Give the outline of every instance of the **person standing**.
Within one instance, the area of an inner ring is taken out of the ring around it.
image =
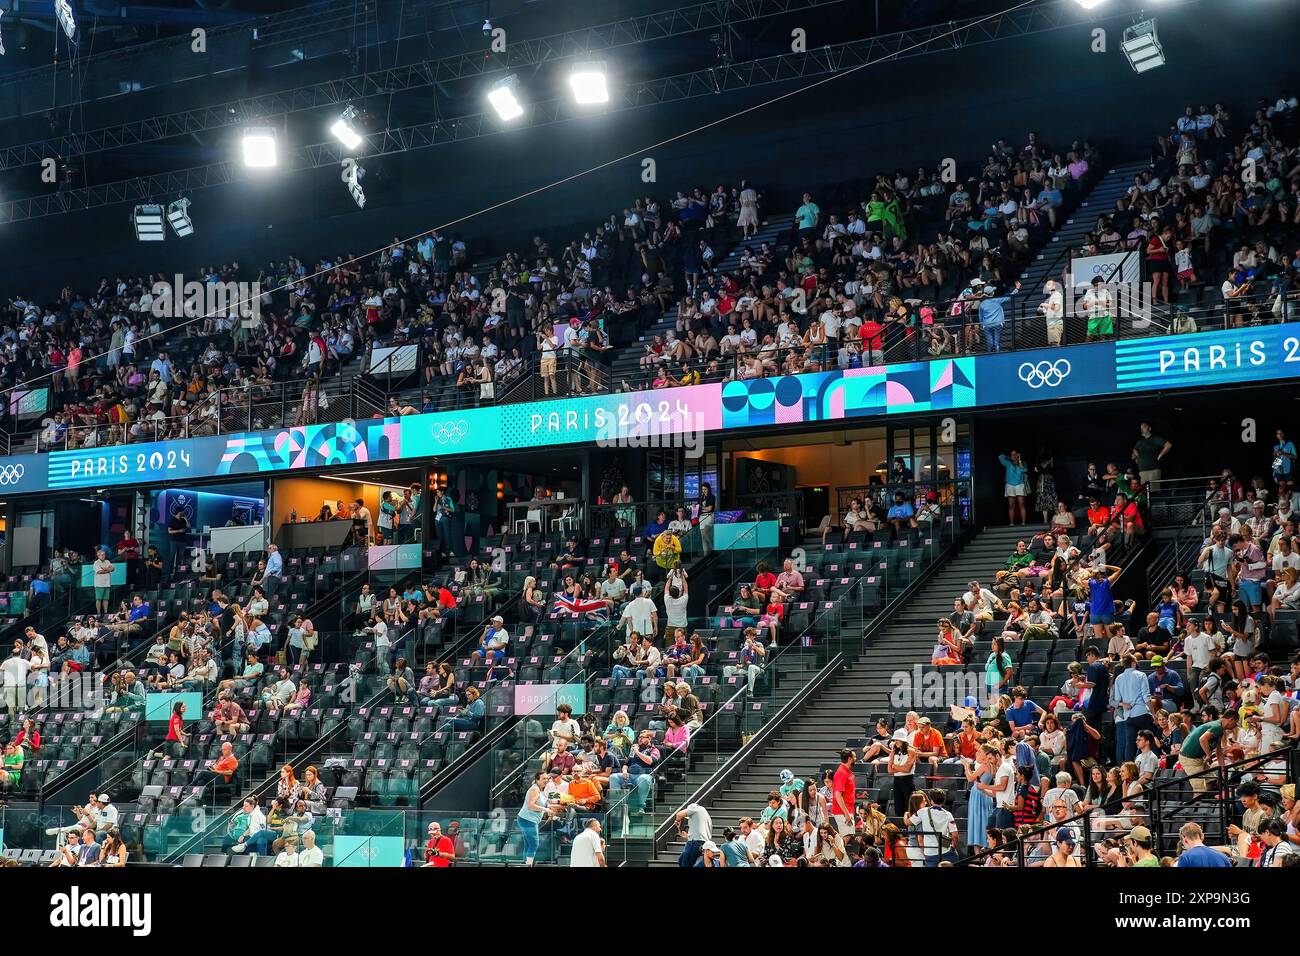
[[[1026,525],[1026,503],[1028,470],[1018,450],[1012,449],[1009,455],[999,455],[998,461],[1004,468],[1004,492],[1008,505],[1008,522],[1011,526],[1017,523],[1018,516],[1020,525]]]
[[[1046,300],[1038,305],[1038,311],[1043,314],[1045,321],[1048,346],[1060,346],[1063,342],[1064,320],[1063,295],[1059,284],[1054,280],[1047,280],[1045,287]]]
[[[1044,449],[1040,452],[1037,469],[1038,479],[1036,495],[1036,508],[1042,515],[1044,525],[1051,524],[1052,516],[1057,510],[1058,497],[1054,472],[1055,466],[1053,453],[1048,449]]]
[[[830,817],[837,827],[840,834],[844,836],[853,835],[855,828],[856,779],[853,770],[856,759],[856,752],[851,748],[843,748],[840,754],[840,765],[836,769],[832,780],[831,801],[828,809]]]
[[[267,547],[267,554],[265,572],[262,587],[265,593],[269,597],[275,596],[283,580],[283,570],[284,566],[283,557],[280,553],[277,545],[270,543]]]
[[[1161,465],[1162,460],[1172,449],[1172,443],[1154,434],[1151,423],[1144,421],[1139,425],[1140,433],[1131,452],[1131,457],[1137,466],[1141,482],[1145,485],[1160,480],[1162,472]]]
[[[524,864],[533,867],[539,843],[539,828],[548,809],[543,796],[543,789],[545,781],[549,780],[548,772],[539,770],[534,775],[533,781],[526,794],[523,805],[517,815],[517,823],[523,839]]]
[[[716,507],[716,498],[709,482],[701,482],[698,504],[698,523],[703,555],[709,555],[713,549],[714,524]]]
[[[1116,762],[1120,764],[1133,761],[1136,754],[1136,735],[1143,730],[1154,731],[1155,725],[1149,708],[1150,684],[1148,677],[1138,670],[1136,657],[1127,654],[1122,660],[1123,670],[1115,679],[1113,699],[1116,734]]]
[[[113,562],[108,559],[106,551],[99,548],[96,553],[96,559],[93,564],[93,581],[97,614],[106,616],[109,612],[109,606],[112,584],[112,575],[115,569]]]
[[[591,818],[582,833],[573,840],[571,848],[570,866],[583,868],[606,867],[605,842],[601,836],[601,824],[599,819]]]
[[[679,831],[685,823],[685,845],[679,858],[678,865],[682,868],[691,868],[700,857],[705,843],[712,841],[712,821],[707,809],[697,803],[692,803],[677,812],[676,821]]]

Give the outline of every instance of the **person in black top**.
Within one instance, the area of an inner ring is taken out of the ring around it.
[[[700,487],[698,521],[703,553],[706,555],[712,552],[713,536],[714,514],[716,509],[716,500],[709,482],[702,482]]]
[[[904,460],[901,456],[894,458],[893,467],[889,475],[889,483],[892,488],[901,485],[912,484],[914,477],[912,470],[906,467]]]
[[[191,528],[189,520],[183,512],[175,511],[168,517],[167,529],[168,539],[171,543],[174,553],[179,553],[187,544]]]
[[[1084,477],[1078,498],[1079,502],[1085,502],[1090,498],[1102,499],[1106,490],[1106,483],[1095,463],[1090,462],[1087,467],[1087,471]]]

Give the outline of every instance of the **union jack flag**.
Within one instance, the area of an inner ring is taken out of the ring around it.
[[[558,613],[565,613],[575,616],[587,614],[607,614],[608,608],[604,601],[598,598],[576,597],[562,593],[555,597],[553,610]]]

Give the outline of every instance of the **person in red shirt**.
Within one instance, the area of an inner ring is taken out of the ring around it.
[[[936,768],[942,759],[946,757],[946,749],[942,735],[932,724],[928,717],[921,717],[918,722],[919,728],[913,736],[912,745],[918,753],[918,759],[928,759],[932,767]]]
[[[884,343],[883,336],[884,326],[873,317],[868,315],[860,326],[857,334],[860,342],[865,365],[884,364]]]
[[[455,858],[455,849],[452,839],[442,833],[440,823],[434,822],[429,824],[428,829],[429,838],[425,847],[425,867],[443,868],[450,867]]]
[[[1100,504],[1097,498],[1094,496],[1089,498],[1089,505],[1087,511],[1087,517],[1089,524],[1089,534],[1094,536],[1109,523],[1111,513],[1109,508]]]
[[[765,562],[758,564],[754,587],[755,596],[762,602],[766,603],[772,589],[776,583],[776,576]]]
[[[829,812],[841,835],[847,837],[855,832],[855,822],[856,781],[852,768],[856,761],[856,754],[852,748],[844,748],[840,755],[841,764],[835,771],[832,782],[832,797]]]
[[[141,546],[139,541],[128,531],[124,535],[117,543],[115,549],[120,557],[127,560],[138,560],[141,556]]]

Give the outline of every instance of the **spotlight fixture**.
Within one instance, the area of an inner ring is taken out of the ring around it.
[[[273,127],[249,127],[244,130],[242,140],[243,157],[245,166],[252,168],[268,168],[277,165],[276,132]]]
[[[1156,31],[1156,21],[1152,19],[1135,24],[1124,31],[1121,43],[1121,47],[1134,71],[1140,74],[1164,65],[1165,59]]]
[[[362,136],[356,129],[353,122],[357,115],[355,108],[349,104],[338,119],[330,127],[331,134],[337,139],[349,150],[356,151],[364,141]]]
[[[482,26],[482,31],[484,35],[490,35],[493,30],[493,26],[490,19],[485,19]]]
[[[143,204],[134,207],[132,218],[137,240],[142,242],[149,241],[163,241],[165,237],[163,206],[156,204]]]
[[[584,105],[604,103],[609,100],[605,63],[601,61],[576,62],[570,75],[570,82],[576,102]]]
[[[341,179],[347,188],[354,201],[360,209],[366,206],[366,197],[360,182],[365,174],[365,169],[353,160],[349,159],[344,161],[341,173]]]
[[[55,10],[58,21],[69,40],[74,40],[77,27],[74,13],[69,0],[55,0]]]
[[[182,197],[172,202],[169,206],[167,212],[167,219],[173,231],[178,238],[188,237],[194,233],[194,226],[188,210],[191,203],[188,198]]]
[[[1084,10],[1092,9],[1100,5],[1106,1],[1104,0],[1075,0]]]
[[[502,121],[509,122],[523,115],[524,110],[516,94],[518,83],[517,76],[512,74],[497,82],[489,91],[487,98]]]

